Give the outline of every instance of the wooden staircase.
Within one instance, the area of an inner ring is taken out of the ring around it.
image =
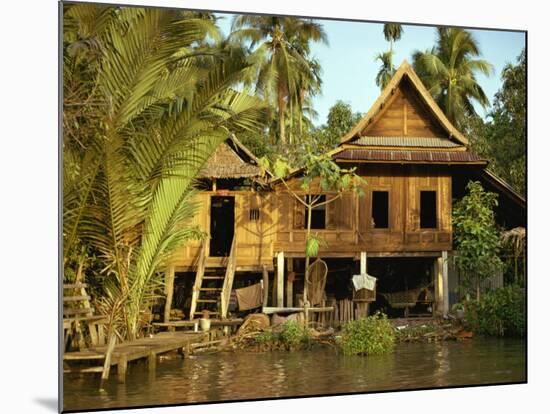
[[[220,275],[221,268],[207,268],[206,263],[206,241],[202,246],[197,267],[197,272],[193,289],[191,305],[188,319],[193,320],[198,315],[202,316],[204,311],[207,310],[209,314],[218,318],[226,319],[228,310],[231,291],[235,274],[236,264],[236,241],[234,237],[224,274]]]

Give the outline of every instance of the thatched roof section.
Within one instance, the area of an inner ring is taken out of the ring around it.
[[[257,158],[241,143],[233,136],[219,146],[214,153],[206,163],[199,175],[200,178],[243,178],[258,177],[262,174],[259,167]]]

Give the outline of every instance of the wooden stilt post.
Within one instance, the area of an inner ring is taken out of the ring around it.
[[[435,305],[435,309],[437,314],[442,315],[444,314],[444,304],[443,281],[443,257],[438,257],[435,262],[434,269],[434,287],[436,304]]]
[[[116,342],[116,336],[114,332],[111,332],[109,338],[108,345],[104,362],[104,365],[101,378],[101,383],[102,383],[108,379],[110,371],[112,353],[114,349]]]
[[[287,277],[286,286],[286,293],[287,307],[293,307],[293,281],[291,280]],[[288,257],[287,262],[287,269],[288,273],[293,271],[293,259]]]
[[[269,282],[269,275],[267,269],[267,268],[264,264],[262,272],[263,282],[263,307],[267,307],[268,306],[268,302]]]
[[[165,288],[166,300],[164,312],[164,322],[167,323],[170,321],[170,316],[171,308],[173,297],[174,285],[175,271],[173,266],[170,266],[165,273]]]
[[[279,252],[277,255],[277,307],[284,307],[284,252]]]
[[[361,252],[360,257],[360,274],[366,274],[368,270],[367,252]],[[360,317],[364,317],[368,316],[369,307],[369,303],[367,302],[365,303],[357,303],[358,314]]]
[[[124,383],[126,378],[127,365],[128,365],[127,359],[126,355],[121,355],[118,361],[117,366],[117,378],[119,383]]]
[[[442,251],[442,256],[441,258],[442,262],[442,266],[441,277],[442,275],[441,285],[443,300],[442,310],[444,315],[447,315],[449,311],[449,298],[448,275],[448,251]]]
[[[152,351],[150,351],[148,357],[148,367],[149,371],[153,371],[153,373],[156,369],[156,353]]]

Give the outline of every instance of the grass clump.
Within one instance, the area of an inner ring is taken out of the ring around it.
[[[343,352],[346,355],[374,355],[392,352],[395,344],[395,330],[385,314],[377,313],[375,315],[349,322],[345,324],[341,338],[339,342]]]

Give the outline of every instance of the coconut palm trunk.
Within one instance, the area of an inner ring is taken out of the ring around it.
[[[284,85],[280,83],[278,90],[278,97],[277,101],[278,105],[278,112],[279,134],[279,140],[283,145],[287,143],[286,136],[285,116],[286,110],[286,95]]]

